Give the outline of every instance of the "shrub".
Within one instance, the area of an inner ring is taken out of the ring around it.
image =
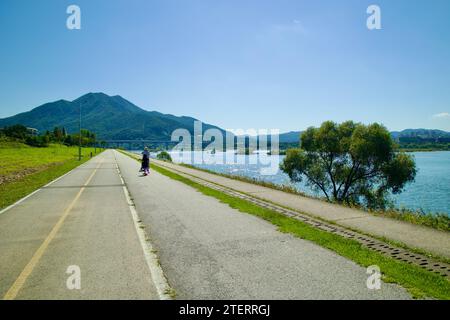
[[[158,153],[156,158],[159,160],[165,161],[172,162],[172,159],[169,153],[165,151],[162,151]]]

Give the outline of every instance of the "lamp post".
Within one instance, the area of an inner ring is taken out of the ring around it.
[[[82,141],[81,134],[81,102],[79,105],[79,149],[78,151],[79,161],[81,161],[81,145]]]

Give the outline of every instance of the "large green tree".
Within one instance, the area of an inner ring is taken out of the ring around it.
[[[388,202],[388,194],[402,192],[405,185],[415,179],[416,171],[415,161],[411,155],[398,152],[397,147],[387,129],[379,124],[364,125],[350,121],[339,124],[327,120],[319,128],[309,127],[301,136],[301,148],[288,150],[286,157],[280,166],[281,170],[288,174],[292,181],[299,182],[305,180],[307,184],[316,190],[321,191],[328,200],[343,203],[364,205],[370,208],[385,208]]]

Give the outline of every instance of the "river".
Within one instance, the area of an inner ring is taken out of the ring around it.
[[[425,212],[450,214],[450,152],[441,151],[443,152],[416,152],[412,153],[416,161],[418,172],[415,181],[407,185],[405,189],[401,194],[392,196],[396,206],[416,210],[422,210]],[[209,163],[194,164],[195,166],[217,172],[254,178],[274,183],[280,185],[290,185],[303,192],[315,196],[320,196],[303,183],[292,184],[286,174],[278,170],[278,164],[284,158],[283,156],[267,158],[276,162],[276,169],[273,174],[265,175],[261,174],[261,168],[268,166],[258,163],[259,155],[253,154],[251,155],[235,155],[232,162],[227,164]],[[170,152],[174,162],[182,162],[192,164],[192,155],[201,156],[201,153],[186,153]],[[213,156],[217,159],[222,159],[224,154],[218,153]],[[211,156],[204,156],[204,160],[212,162]]]

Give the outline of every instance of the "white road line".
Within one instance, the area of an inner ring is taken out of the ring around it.
[[[134,224],[141,246],[143,250],[145,260],[150,271],[152,279],[158,293],[160,300],[174,300],[170,293],[173,291],[169,284],[159,263],[157,255],[156,255],[151,243],[148,239],[146,234],[142,227],[143,226],[136,210],[133,202],[131,199],[130,194],[126,186],[120,171],[120,169],[116,160],[117,171],[123,185],[123,190],[131,213]],[[115,158],[115,152],[114,155]]]
[[[43,189],[49,186],[70,174],[77,169],[81,168],[87,164],[87,162],[86,162],[78,166],[61,176],[53,180],[40,188],[36,190],[24,197],[12,204],[13,205],[8,206],[0,211],[0,215],[13,208],[21,203],[34,195]]]

